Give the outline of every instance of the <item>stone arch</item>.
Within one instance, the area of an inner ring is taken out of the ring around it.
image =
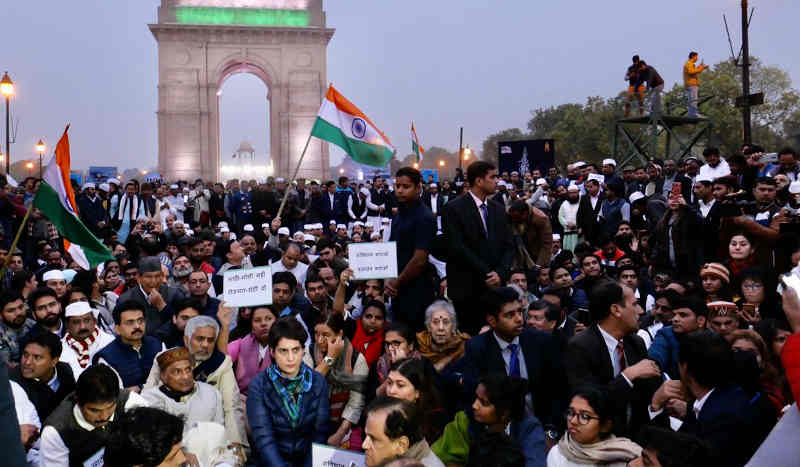
[[[308,0],[305,8],[307,25],[263,26],[231,24],[185,24],[179,10],[191,9],[192,2],[186,3],[181,0],[163,0],[158,14],[159,22],[148,26],[159,44],[159,96],[158,100],[159,170],[168,179],[196,179],[219,180],[220,156],[219,98],[218,91],[230,74],[243,71],[253,74],[264,82],[269,100],[270,154],[277,176],[290,177],[299,158],[298,150],[306,140],[325,92],[327,58],[325,50],[335,30],[326,28],[322,0]],[[327,144],[313,141],[300,168],[299,177],[329,177],[329,152]],[[238,1],[214,0],[212,8],[238,9]],[[243,8],[245,16],[251,10]]]

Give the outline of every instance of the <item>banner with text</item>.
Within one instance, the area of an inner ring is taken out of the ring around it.
[[[334,448],[330,446],[312,443],[312,467],[365,467],[365,455],[362,453]]]
[[[272,304],[272,279],[271,266],[246,269],[229,270],[224,272],[223,291],[226,304],[232,307],[247,307]]]
[[[397,255],[397,248],[395,242],[381,242],[377,243],[351,243],[348,247],[349,256],[348,258],[350,267],[354,272],[354,279],[359,280],[396,278],[398,276]]]

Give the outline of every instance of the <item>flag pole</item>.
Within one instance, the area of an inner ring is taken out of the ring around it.
[[[310,143],[313,131],[313,127],[306,142],[300,158],[292,176],[289,180],[289,184],[295,181],[301,165]],[[276,216],[278,218],[280,218],[288,198],[288,191],[289,187],[288,184],[284,192],[284,196]],[[332,89],[333,83],[330,82],[328,90]]]
[[[305,155],[309,146],[312,136],[311,131],[306,142],[300,158],[294,171],[293,176],[289,180],[289,184],[286,188],[284,192],[284,196],[278,211],[276,218],[280,218],[285,205],[288,198],[288,194],[289,186],[296,178]]]
[[[15,250],[21,235],[22,231],[27,223],[30,215],[33,208],[33,202],[32,200],[21,223],[18,229],[13,242],[9,250],[9,252],[2,266],[2,270],[0,270],[0,278],[5,277],[6,272],[11,258]]]

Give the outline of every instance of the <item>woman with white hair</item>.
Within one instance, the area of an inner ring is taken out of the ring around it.
[[[445,300],[437,300],[428,307],[425,312],[425,324],[426,330],[422,331],[417,334],[418,351],[431,361],[438,372],[442,372],[448,365],[457,360],[464,354],[466,341],[471,337],[467,334],[458,331],[456,314],[453,305]]]

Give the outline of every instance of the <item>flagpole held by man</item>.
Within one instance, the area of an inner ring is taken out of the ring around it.
[[[295,181],[312,136],[338,146],[346,152],[355,162],[376,167],[385,167],[396,151],[387,137],[366,115],[334,88],[331,83],[324,98],[316,120],[290,181]],[[276,217],[280,218],[287,198],[285,195]]]

